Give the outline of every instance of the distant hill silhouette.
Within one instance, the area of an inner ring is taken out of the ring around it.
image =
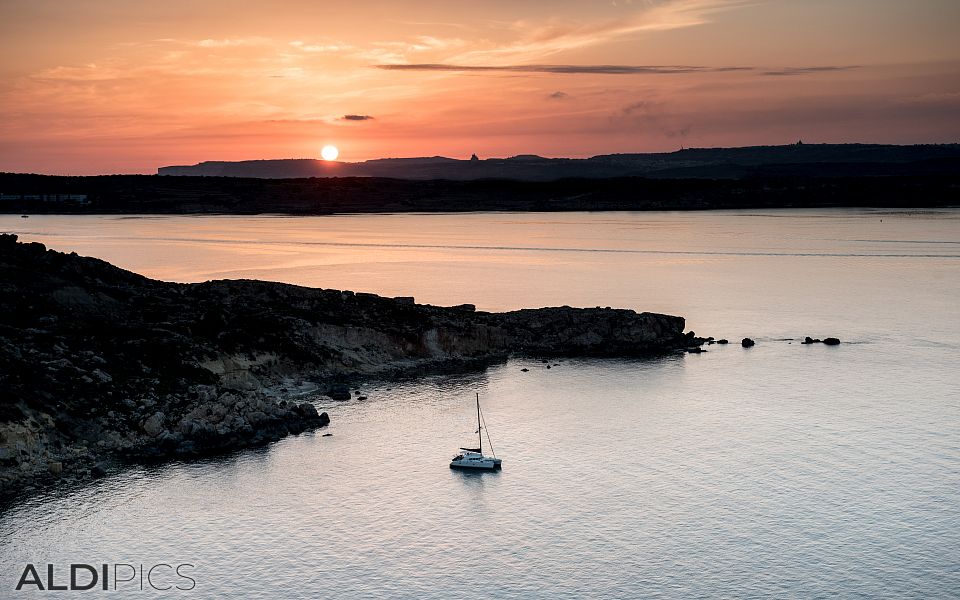
[[[320,177],[375,177],[420,180],[452,180],[507,179],[527,181],[550,181],[566,178],[607,178],[630,177],[681,179],[740,179],[762,177],[838,177],[894,175],[907,176],[957,173],[960,162],[960,144],[926,145],[830,144],[793,144],[778,146],[760,146],[736,148],[691,148],[669,153],[625,154],[600,155],[585,159],[549,158],[531,155],[475,160],[462,160],[443,157],[387,158],[355,163],[332,162],[310,159],[288,159],[241,161],[206,161],[196,165],[159,167],[158,175],[238,177],[277,179]]]

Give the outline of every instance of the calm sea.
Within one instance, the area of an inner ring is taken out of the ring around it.
[[[186,282],[218,278],[255,278],[416,298],[432,304],[474,303],[486,311],[545,305],[614,306],[682,315],[698,334],[758,341],[754,348],[711,346],[706,354],[650,360],[564,360],[549,370],[541,361],[514,360],[481,373],[364,386],[365,401],[319,403],[333,418],[329,429],[213,460],[126,469],[87,486],[34,496],[0,514],[0,597],[31,597],[12,590],[26,563],[185,564],[197,587],[174,594],[184,598],[549,598],[834,597],[946,598],[960,595],[960,209],[928,211],[807,210],[766,212],[400,215],[316,217],[0,217],[0,228],[60,250],[95,256],[152,277]],[[474,440],[474,394],[479,391],[494,448],[504,462],[500,473],[464,474],[446,467],[455,448]],[[798,344],[804,335],[841,337],[838,347]],[[134,581],[109,597],[159,596],[140,590]],[[160,570],[157,585],[184,583]]]

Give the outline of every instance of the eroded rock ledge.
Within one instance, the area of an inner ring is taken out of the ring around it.
[[[624,356],[660,353],[701,343],[683,332],[684,320],[679,317],[614,309],[542,308],[500,313],[477,312],[469,305],[447,308],[416,304],[409,298],[384,298],[375,295],[246,280],[180,284],[152,280],[96,259],[52,251],[37,243],[23,244],[10,234],[0,238],[0,496],[44,479],[93,477],[116,460],[202,454],[258,444],[328,424],[329,419],[310,403],[279,401],[264,393],[264,386],[283,377],[304,376],[330,384],[363,378],[388,377],[502,360],[511,355]]]

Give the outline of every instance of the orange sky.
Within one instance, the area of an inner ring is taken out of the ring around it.
[[[180,0],[146,3],[116,0],[0,0],[0,170],[72,174],[154,172],[158,166],[213,160],[316,157],[325,143],[338,145],[341,160],[432,155],[489,157],[533,153],[549,156],[582,156],[618,152],[669,151],[684,146],[730,146],[804,141],[911,143],[960,141],[960,3],[955,0],[631,0],[473,1],[450,0],[325,2],[318,0],[255,2]]]

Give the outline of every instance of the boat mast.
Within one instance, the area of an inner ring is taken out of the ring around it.
[[[480,453],[482,456],[482,426],[480,414],[479,395],[477,392],[476,397],[477,404],[478,422],[478,431],[479,447]]]

